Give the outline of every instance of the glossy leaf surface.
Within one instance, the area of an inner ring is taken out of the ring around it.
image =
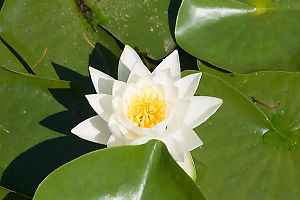
[[[115,76],[119,57],[121,52],[118,46],[112,37],[107,34],[104,30],[98,28],[96,33],[93,28],[81,14],[77,6],[76,1],[71,1],[47,0],[42,2],[34,0],[26,0],[24,1],[5,1],[1,10],[0,25],[0,33],[4,40],[18,52],[36,74],[47,77],[66,80],[79,81],[86,85],[86,80],[78,75],[74,75],[75,72],[84,75],[88,75],[88,66],[91,65]]]
[[[179,10],[175,33],[178,44],[185,50],[198,58],[230,71],[238,73],[245,73],[266,70],[300,71],[300,38],[299,34],[300,28],[299,24],[300,18],[300,5],[299,1],[287,0],[274,1],[266,0],[245,0],[241,1],[223,0],[184,0]]]
[[[5,187],[24,194],[32,195],[40,182],[52,171],[61,165],[85,153],[102,147],[103,146],[84,141],[70,134],[70,130],[78,123],[91,116],[94,115],[84,97],[85,91],[77,85],[64,81],[57,81],[26,75],[16,73],[0,68],[0,83],[1,87],[0,92],[0,105],[1,109],[0,116],[0,168],[1,180],[0,184]]]
[[[300,73],[270,72],[263,72],[246,75],[236,76],[225,75],[233,81],[227,82],[217,76],[204,73],[197,91],[197,95],[204,95],[220,97],[224,102],[220,109],[205,123],[195,129],[204,144],[201,149],[197,149],[192,152],[196,166],[197,176],[197,182],[207,199],[274,199],[299,199],[300,173],[298,169],[300,165],[299,136],[299,105],[296,103],[300,97],[300,91],[297,87],[300,77]],[[280,102],[280,106],[273,109],[267,108],[251,101],[251,95],[268,105],[274,105]],[[209,71],[204,69],[200,67],[200,71]],[[184,72],[187,74],[192,72]]]
[[[156,140],[152,140],[145,144],[137,146],[124,146],[96,151],[83,156],[61,167],[48,176],[39,187],[34,197],[35,200],[70,199],[74,200],[79,199],[159,199],[200,200],[205,199],[195,183],[188,176],[177,164],[170,155],[166,147],[162,142]]]
[[[175,22],[180,1],[166,0],[157,0],[153,1],[147,0],[131,0],[127,1],[119,0],[87,0],[85,1],[92,10],[95,16],[95,22],[99,24],[110,32],[123,43],[129,45],[140,52],[142,54],[154,59],[160,59],[172,52],[176,45],[174,39],[174,32]]]

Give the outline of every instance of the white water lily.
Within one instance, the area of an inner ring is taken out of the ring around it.
[[[222,103],[222,99],[204,96],[194,96],[201,77],[201,73],[192,74],[185,77],[181,78],[179,58],[177,50],[172,53],[159,64],[152,73],[148,69],[144,64],[136,52],[130,46],[125,46],[119,62],[118,75],[118,81],[108,75],[90,67],[90,75],[97,94],[86,95],[87,100],[98,115],[85,120],[73,128],[71,132],[84,139],[94,142],[107,145],[109,147],[124,145],[136,145],[145,143],[152,139],[157,139],[165,143],[171,155],[186,172],[191,177],[195,180],[195,171],[192,157],[189,152],[203,144],[193,129],[208,119],[219,108]]]

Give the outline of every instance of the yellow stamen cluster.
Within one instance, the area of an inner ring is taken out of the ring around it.
[[[166,104],[165,100],[161,99],[158,92],[153,88],[154,87],[149,86],[140,94],[136,94],[132,96],[128,105],[125,112],[125,116],[130,120],[137,126],[139,127],[150,128],[164,120],[166,116]]]

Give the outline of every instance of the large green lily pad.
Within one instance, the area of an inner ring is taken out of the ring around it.
[[[152,140],[146,144],[135,146],[125,146],[95,151],[81,157],[61,167],[48,176],[39,187],[34,197],[35,200],[46,200],[51,199],[64,200],[68,199],[72,200],[81,199],[134,199],[138,200],[143,199],[147,199],[194,200],[203,200],[205,199],[197,186],[193,181],[179,166],[170,155],[166,147],[162,142],[156,140]]]
[[[266,200],[300,199],[300,173],[298,169],[300,165],[299,136],[299,112],[300,108],[297,103],[300,96],[300,91],[297,87],[300,83],[300,74],[283,72],[263,72],[246,75],[233,75],[229,73],[218,76],[221,72],[212,73],[212,69],[204,69],[200,65],[200,71],[209,71],[212,75],[204,73],[197,91],[198,95],[216,96],[222,98],[224,103],[214,116],[202,125],[196,128],[197,133],[204,143],[203,147],[192,152],[195,162],[198,177],[197,182],[207,199],[262,199]],[[268,108],[252,101],[251,96],[265,104],[274,108]]]
[[[176,45],[174,37],[175,22],[180,1],[164,0],[158,0],[154,1],[146,0],[131,0],[127,1],[119,0],[85,0],[88,6],[92,9],[95,16],[95,22],[99,24],[110,32],[123,43],[129,45],[142,54],[157,60],[164,57],[173,51]]]
[[[121,52],[117,44],[113,38],[101,28],[97,28],[97,33],[93,28],[81,14],[75,0],[70,1],[48,0],[42,1],[28,0],[22,1],[5,1],[2,8],[0,18],[0,34],[7,43],[15,49],[37,75],[54,78],[59,78],[65,80],[79,81],[88,86],[87,82],[83,77],[77,76],[73,76],[74,72],[84,75],[88,75],[88,66],[90,65],[112,75],[116,75],[119,56]]]
[[[0,92],[0,105],[1,109],[0,116],[0,174],[2,174],[0,184],[5,187],[24,194],[32,195],[40,182],[51,172],[61,165],[81,155],[93,150],[101,148],[103,146],[84,141],[72,135],[70,131],[75,125],[94,114],[84,97],[85,91],[77,84],[65,81],[58,81],[12,72],[0,67],[0,83],[1,87]]]
[[[299,34],[300,28],[299,24],[300,18],[300,5],[299,1],[287,0],[274,1],[268,0],[245,0],[241,1],[225,0],[184,0],[179,10],[175,32],[176,40],[183,49],[200,59],[204,60],[212,64],[233,72],[240,73],[246,73],[265,70],[300,71],[300,38]]]

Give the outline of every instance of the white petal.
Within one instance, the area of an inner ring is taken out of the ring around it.
[[[123,134],[123,132],[125,129],[120,123],[114,116],[113,114],[109,119],[108,122],[108,126],[113,136],[116,137],[117,140],[121,140],[125,142],[125,141],[129,139],[126,135]]]
[[[124,141],[117,139],[118,138],[113,135],[111,135],[107,143],[107,146],[108,148],[118,146],[126,145],[126,143]]]
[[[120,96],[122,95],[124,90],[126,89],[124,88],[128,85],[124,82],[115,80],[113,84],[112,91],[112,96]]]
[[[213,115],[222,104],[223,100],[218,98],[205,96],[192,96],[191,101],[187,110],[187,112],[184,119],[184,122],[193,128],[197,127],[198,126],[205,121],[212,115]]]
[[[108,121],[109,117],[111,116],[113,111],[112,104],[112,97],[111,95],[103,94],[92,94],[90,95],[86,95],[86,97],[89,103],[94,110],[99,115],[106,121]]]
[[[195,181],[196,181],[196,173],[195,166],[193,160],[193,159],[190,152],[186,152],[184,155],[184,161],[182,162],[177,162],[182,169]]]
[[[125,47],[122,53],[119,61],[118,72],[118,80],[126,82],[132,69],[133,69],[133,66],[136,65],[143,67],[144,65],[138,54],[136,53],[134,49],[127,45],[125,45]]]
[[[94,87],[96,91],[96,93],[112,94],[112,88],[114,80],[115,79],[106,74],[98,70],[91,67],[89,67],[89,69],[91,77]]]
[[[178,87],[179,91],[179,97],[186,97],[188,98],[194,95],[197,89],[202,73],[194,73],[196,74],[191,74],[180,79],[175,82],[175,86]]]
[[[144,64],[140,65],[137,62],[132,69],[128,78],[127,83],[133,83],[139,80],[141,78],[139,77],[149,76],[151,75],[150,71],[148,69]]]
[[[183,121],[188,106],[190,102],[189,100],[181,98],[182,99],[178,99],[177,104],[172,108],[172,112],[168,119],[167,129],[172,132],[180,126]]]
[[[178,52],[177,50],[174,50],[171,54],[166,57],[155,69],[153,72],[155,74],[160,72],[166,69],[170,69],[172,77],[176,79],[177,81],[180,77],[180,64]]]
[[[158,73],[152,74],[152,80],[159,84],[167,86],[168,85],[174,84],[174,81],[177,81],[173,79],[171,73],[170,69],[165,69]]]
[[[202,142],[194,131],[188,126],[184,124],[180,124],[182,125],[176,130],[172,133],[168,132],[166,133],[166,137],[162,138],[162,140],[166,145],[170,153],[176,161],[184,161],[184,154],[202,145],[203,144]]]
[[[79,124],[71,130],[72,133],[86,140],[91,141],[97,143],[104,144],[106,145],[111,134],[108,128],[108,126],[106,122],[99,116],[95,116],[88,119],[87,119]]]
[[[134,145],[138,145],[147,143],[147,142],[152,139],[156,139],[158,138],[148,137],[150,136],[146,137],[148,136],[137,139],[134,140],[129,144]]]

